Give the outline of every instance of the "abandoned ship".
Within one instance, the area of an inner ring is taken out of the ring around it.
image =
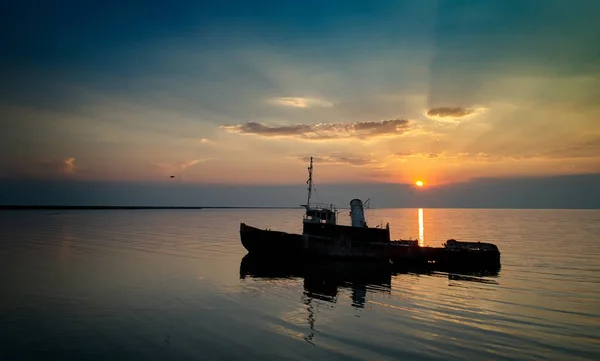
[[[338,211],[333,204],[310,203],[313,186],[313,157],[308,168],[308,198],[305,206],[302,234],[297,234],[267,229],[260,229],[241,222],[240,227],[241,243],[251,255],[275,259],[290,258],[329,258],[355,260],[368,260],[386,262],[390,264],[405,265],[434,264],[441,266],[450,265],[500,267],[500,252],[495,244],[483,242],[467,242],[448,239],[442,247],[419,246],[418,240],[391,240],[389,223],[384,226],[369,227],[366,222],[363,202],[359,199],[351,199],[350,204],[351,225],[338,224]]]

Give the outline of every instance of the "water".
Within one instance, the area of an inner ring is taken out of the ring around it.
[[[358,270],[351,278],[333,278],[327,269],[315,269],[303,276],[279,268],[268,270],[281,277],[240,276],[242,258],[246,253],[239,241],[239,222],[299,233],[302,210],[197,210],[69,211],[65,212],[31,211],[0,213],[0,360],[268,360],[345,359],[482,360],[600,360],[600,211],[552,210],[514,210],[372,209],[366,214],[371,223],[390,222],[393,238],[419,238],[422,243],[437,246],[449,238],[492,241],[498,245],[502,253],[502,268],[497,276],[457,275],[438,272],[370,275]],[[348,217],[343,211],[341,217],[345,223]]]

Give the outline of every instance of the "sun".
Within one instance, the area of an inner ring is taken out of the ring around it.
[[[415,182],[415,185],[419,187],[422,187],[424,185],[423,181],[418,180],[418,181]]]

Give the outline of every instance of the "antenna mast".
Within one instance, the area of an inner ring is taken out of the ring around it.
[[[307,181],[308,187],[308,192],[307,209],[309,206],[311,197],[312,187],[312,182],[313,162],[313,157],[311,157],[310,160],[310,166],[307,168],[309,172],[309,177]]]

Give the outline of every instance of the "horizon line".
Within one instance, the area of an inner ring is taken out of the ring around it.
[[[138,206],[84,205],[18,205],[11,204],[7,205],[0,205],[0,210],[93,210],[190,210],[213,209],[304,209],[303,205],[295,206]],[[583,208],[571,207],[551,208],[537,207],[533,206],[529,207],[479,207],[475,206],[469,207],[458,207],[371,207],[367,209],[462,209],[484,209],[507,210],[600,210],[600,208],[592,207]],[[351,209],[348,207],[336,207],[336,209]]]

